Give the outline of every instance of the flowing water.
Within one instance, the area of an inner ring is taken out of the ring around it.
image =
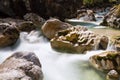
[[[45,38],[44,38],[40,32],[41,31],[32,31],[32,32],[28,34],[27,32],[23,32],[20,34],[20,38],[17,43],[13,46],[2,49],[0,49],[0,63],[1,63],[9,56],[15,52],[20,51],[28,51],[33,52],[38,56],[40,61],[42,65],[42,69],[44,74],[44,80],[105,80],[105,78],[104,74],[98,71],[92,67],[91,66],[89,63],[89,57],[95,54],[98,54],[105,51],[99,50],[93,51],[89,51],[85,54],[73,54],[63,53],[57,52],[52,49],[50,45],[50,42]],[[105,29],[91,28],[91,30],[97,33],[105,34],[110,36],[116,34],[120,33],[119,30],[117,33],[116,29],[113,33],[113,30],[109,29]],[[109,45],[108,48],[110,47]]]

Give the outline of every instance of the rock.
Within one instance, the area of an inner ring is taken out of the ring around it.
[[[119,51],[120,51],[120,36],[115,36],[110,39],[111,43],[112,44],[113,44],[116,50]]]
[[[0,80],[43,80],[43,74],[41,69],[41,65],[39,61],[39,60],[34,53],[30,52],[17,52],[11,56],[4,61],[0,66]]]
[[[0,47],[4,47],[9,46],[15,44],[19,37],[19,32],[16,27],[16,26],[8,24],[9,23],[1,23],[0,26]]]
[[[120,71],[120,52],[114,51],[107,51],[93,56],[90,58],[90,63],[97,69],[103,71],[108,72],[113,69],[119,71]]]
[[[33,22],[29,21],[21,21],[23,22],[16,23],[17,28],[22,32],[22,31],[29,32],[36,29],[38,27],[36,26],[35,26]]]
[[[64,20],[66,18],[70,18],[75,17],[76,14],[75,14],[80,5],[82,4],[80,0],[59,0],[61,1],[55,0],[1,0],[0,3],[0,14],[2,14],[12,17],[21,17],[21,18],[27,13],[32,12],[38,14],[44,18],[48,18],[47,19],[50,17],[57,17],[62,20]]]
[[[33,22],[29,21],[26,21],[18,19],[6,18],[2,19],[0,19],[0,22],[3,23],[7,23],[13,25],[15,25],[18,29],[20,32],[25,31],[25,32],[29,32],[36,29],[38,27],[36,26],[35,26]]]
[[[87,10],[87,15],[84,15],[86,16],[82,19],[85,21],[96,21],[96,19],[93,11],[91,10]]]
[[[39,27],[40,29],[43,24],[44,24],[45,20],[41,17],[38,15],[34,13],[26,13],[28,14],[24,15],[24,19],[28,21],[32,21],[34,24],[34,25]]]
[[[106,78],[106,80],[119,80],[119,73],[115,70],[110,70],[107,75]]]
[[[118,5],[113,7],[110,11],[104,18],[103,23],[102,21],[101,25],[108,26],[114,28],[120,29],[120,4]]]
[[[81,19],[80,18],[84,20],[85,21],[96,21],[96,20],[93,10],[80,10],[77,12],[78,16],[77,14],[77,19]]]
[[[65,23],[57,19],[50,19],[48,20],[44,23],[44,24],[41,29],[42,29],[43,34],[49,39],[52,39],[58,31],[66,29],[70,27],[71,27],[73,26],[67,23]]]
[[[69,28],[65,30],[59,31],[55,37],[55,39],[54,37],[51,41],[51,44],[52,48],[59,51],[69,52],[76,53],[74,52],[81,53],[85,53],[83,52],[95,49],[105,49],[107,48],[108,40],[109,39],[105,39],[108,37],[98,35],[86,29],[85,27],[78,26],[76,27]]]

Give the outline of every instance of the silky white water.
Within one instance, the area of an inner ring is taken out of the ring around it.
[[[29,34],[23,31],[20,35],[20,38],[17,43],[13,46],[7,48],[1,49],[0,50],[0,61],[1,63],[9,56],[15,52],[20,51],[27,51],[34,52],[38,57],[42,65],[42,70],[44,74],[44,80],[104,80],[104,77],[99,74],[95,69],[90,66],[88,61],[89,57],[95,54],[98,54],[104,51],[90,51],[85,54],[73,54],[63,53],[57,52],[51,49],[50,42],[45,38],[41,35],[39,31],[33,31]]]

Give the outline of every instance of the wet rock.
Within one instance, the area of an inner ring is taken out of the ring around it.
[[[45,36],[49,39],[52,39],[58,31],[66,29],[70,27],[71,27],[73,26],[67,23],[65,23],[57,19],[50,19],[46,21],[42,27],[42,31]]]
[[[115,70],[110,70],[107,75],[106,78],[106,80],[119,80],[119,73]]]
[[[24,15],[24,19],[28,21],[32,21],[34,24],[34,25],[39,27],[40,29],[43,24],[44,24],[45,20],[41,17],[38,15],[34,13],[26,13],[28,14]]]
[[[25,31],[25,32],[29,32],[36,29],[38,27],[36,26],[35,26],[33,22],[29,21],[26,21],[18,19],[6,18],[2,19],[0,19],[0,23],[6,23],[16,26],[20,32]]]
[[[120,51],[120,36],[115,36],[110,39],[111,43],[112,44],[113,44],[116,50],[119,51]]]
[[[110,26],[110,27],[120,29],[120,5],[116,5],[118,6],[114,6],[110,11],[104,18],[103,23],[102,21],[101,25]]]
[[[77,12],[78,16],[77,14],[77,19],[83,19],[85,21],[96,21],[96,20],[93,10],[88,10],[82,9],[84,10],[80,10]]]
[[[120,52],[114,51],[108,51],[104,52],[100,54],[95,55],[90,58],[90,61],[93,66],[99,70],[107,72],[113,69],[119,71],[120,71]]]
[[[22,32],[22,31],[29,32],[36,29],[37,28],[34,24],[33,22],[29,21],[23,21],[16,24],[16,25],[18,29]]]
[[[0,47],[4,47],[9,46],[15,44],[19,37],[19,32],[17,28],[16,27],[16,26],[8,24],[9,23],[0,23]]]
[[[0,80],[43,80],[43,74],[41,69],[41,65],[39,61],[39,60],[34,53],[30,52],[17,52],[11,56],[4,61],[0,66]]]
[[[59,51],[69,52],[76,53],[74,52],[81,53],[85,53],[83,52],[95,49],[105,49],[107,48],[108,40],[109,39],[104,39],[108,37],[98,35],[86,29],[85,27],[78,26],[76,27],[69,28],[65,30],[59,31],[55,37],[55,39],[54,37],[51,41],[51,44],[52,48]]]

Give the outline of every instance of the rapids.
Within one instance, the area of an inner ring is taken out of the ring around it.
[[[51,50],[50,42],[44,37],[42,35],[40,32],[41,31],[32,31],[32,32],[28,34],[27,32],[23,32],[20,34],[20,38],[17,43],[13,46],[5,48],[0,50],[0,63],[1,63],[9,56],[15,52],[20,51],[26,51],[35,52],[37,56],[38,56],[40,61],[42,65],[42,69],[44,74],[44,80],[104,80],[104,75],[99,72],[90,66],[89,61],[88,62],[89,57],[95,54],[98,54],[104,51],[100,50],[97,50],[89,51],[85,54],[75,54],[61,53],[57,52],[52,49]]]
[[[98,54],[105,51],[101,50],[97,50],[87,51],[86,54],[73,54],[63,53],[57,52],[52,49],[49,41],[44,37],[40,31],[33,31],[28,34],[27,32],[22,32],[20,33],[20,37],[16,44],[13,46],[8,47],[3,49],[0,49],[0,63],[1,63],[9,56],[15,52],[22,51],[27,51],[34,52],[38,57],[42,65],[42,69],[44,76],[44,80],[105,80],[105,75],[102,73],[93,68],[89,63],[89,57],[95,54]],[[79,20],[71,19],[73,20],[69,20],[68,22],[74,25],[76,25],[80,24],[83,26],[87,26],[88,28],[96,33],[103,35],[112,36],[116,35],[120,33],[120,31],[115,30],[106,28],[103,27],[105,26],[99,26],[97,25],[101,22],[100,21],[94,22],[80,22]],[[109,42],[107,50],[115,50],[113,45],[109,44],[111,43]]]

